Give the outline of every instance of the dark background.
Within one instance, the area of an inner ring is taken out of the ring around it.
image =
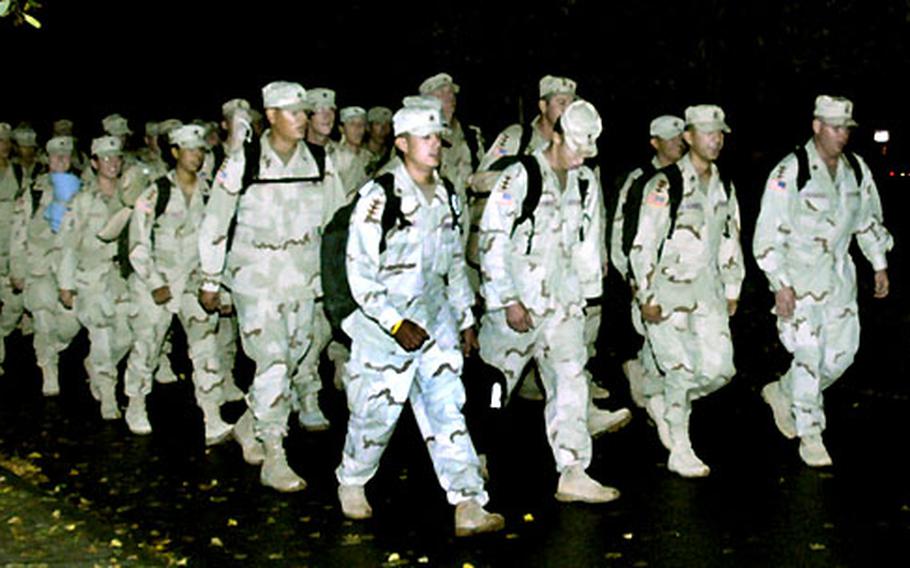
[[[774,159],[807,136],[814,97],[820,93],[841,94],[854,99],[860,127],[854,143],[861,146],[871,139],[871,129],[887,125],[900,146],[907,105],[900,85],[907,70],[908,0],[812,0],[800,2],[699,0],[623,2],[568,0],[526,3],[465,0],[458,2],[224,2],[163,0],[154,2],[47,0],[36,14],[44,28],[12,27],[10,19],[0,20],[0,53],[4,54],[0,120],[13,123],[28,118],[44,138],[54,117],[72,117],[83,140],[99,134],[101,117],[114,111],[126,115],[138,133],[146,120],[216,118],[222,102],[238,95],[258,104],[262,85],[278,78],[298,81],[306,87],[327,86],[337,90],[339,106],[383,104],[395,108],[403,95],[412,94],[424,77],[446,70],[462,85],[458,115],[483,127],[489,143],[501,127],[535,111],[538,78],[547,73],[577,78],[580,95],[594,102],[606,120],[602,145],[613,158],[606,158],[605,169],[646,154],[646,126],[651,117],[667,112],[681,115],[686,105],[712,101],[723,106],[733,129],[726,154],[734,160],[753,161],[770,153]]]

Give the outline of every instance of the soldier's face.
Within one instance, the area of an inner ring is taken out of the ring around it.
[[[362,118],[352,118],[343,124],[341,129],[344,136],[347,141],[356,146],[359,146],[363,141],[366,129],[366,121]]]
[[[329,136],[334,126],[335,118],[335,110],[332,108],[321,108],[313,113],[309,120],[309,128],[313,129],[317,134],[324,136]]]
[[[18,147],[18,153],[21,159],[27,162],[31,162],[35,158],[36,154],[36,147],[27,145],[23,145]]]
[[[396,138],[396,146],[404,153],[405,161],[412,163],[423,168],[435,168],[439,166],[441,158],[441,136],[438,132],[437,133],[421,136],[410,134],[406,134]]]
[[[686,131],[683,135],[692,152],[704,161],[710,163],[715,161],[719,156],[724,144],[724,132],[719,130],[708,132],[703,132],[693,128]]]
[[[307,113],[303,110],[297,110],[277,109],[267,109],[267,116],[272,129],[283,138],[291,140],[299,140],[305,137],[308,120]]]
[[[454,89],[451,85],[447,85],[432,92],[431,95],[439,99],[442,103],[442,110],[448,120],[452,118],[456,109],[457,99]]]
[[[106,156],[93,159],[93,163],[98,171],[99,176],[104,177],[111,180],[115,179],[119,176],[122,164],[122,157],[118,155],[113,156]]]
[[[837,126],[829,124],[819,119],[814,119],[813,124],[814,137],[817,145],[823,153],[829,157],[837,157],[841,155],[849,140],[850,134],[850,127],[842,125]]]
[[[551,124],[555,124],[564,111],[566,107],[574,101],[574,96],[565,93],[553,95],[547,100],[541,100],[539,104],[539,108],[546,121]]]
[[[657,136],[652,138],[654,147],[658,156],[665,162],[675,162],[679,160],[684,153],[686,147],[681,133],[680,135],[666,140]]]
[[[194,173],[199,171],[203,165],[204,157],[204,150],[201,148],[179,148],[175,151],[177,162],[177,168],[185,171]]]
[[[584,162],[585,156],[572,148],[564,142],[561,142],[557,148],[557,155],[561,169],[570,170],[580,167]]]
[[[50,154],[48,157],[48,163],[50,171],[56,173],[61,173],[66,172],[71,168],[72,158],[71,154]]]
[[[11,151],[12,145],[11,141],[6,138],[0,138],[0,158],[4,159],[8,158]]]
[[[369,124],[370,132],[370,137],[375,140],[385,141],[391,132],[391,122],[374,122]]]

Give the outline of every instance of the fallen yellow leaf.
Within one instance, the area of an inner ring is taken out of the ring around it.
[[[222,547],[224,546],[222,541],[217,537],[212,537],[210,541],[210,545],[213,546],[218,547]]]
[[[238,522],[234,519],[233,518],[229,518],[227,522],[227,526],[231,527],[235,527],[238,526]]]
[[[110,542],[110,546],[116,548],[120,548],[122,547],[122,543],[120,540],[116,539],[112,539]]]
[[[533,522],[534,520],[534,516],[530,513],[526,513],[523,517],[524,522]]]

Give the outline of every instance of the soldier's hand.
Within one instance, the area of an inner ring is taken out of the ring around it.
[[[72,309],[74,305],[74,293],[72,290],[60,289],[59,292],[59,298],[60,302],[64,307],[68,309]]]
[[[727,299],[727,306],[728,316],[732,316],[736,313],[738,306],[738,299]]]
[[[524,333],[530,330],[533,326],[533,322],[531,317],[524,305],[520,301],[506,306],[506,320],[510,328],[519,333]]]
[[[10,277],[10,282],[14,292],[22,292],[24,289],[24,282],[22,279]]]
[[[875,286],[874,293],[874,297],[878,299],[882,299],[888,296],[890,291],[890,282],[887,274],[887,270],[879,270],[874,273],[874,282]]]
[[[199,303],[207,313],[213,313],[219,310],[220,304],[219,292],[211,292],[203,290],[200,290],[198,297]]]
[[[780,318],[786,320],[792,317],[795,307],[795,294],[792,287],[786,286],[777,291],[775,295],[775,311]]]
[[[237,109],[234,113],[231,119],[229,137],[227,141],[228,152],[233,153],[239,151],[252,132],[251,119],[247,111],[243,109]]]
[[[166,303],[171,300],[172,296],[169,286],[165,285],[152,291],[151,294],[154,302],[158,305],[162,305]]]
[[[641,315],[644,320],[650,323],[659,323],[662,319],[662,310],[660,304],[646,304],[641,306]]]
[[[473,351],[479,350],[479,344],[475,328],[473,326],[462,331],[462,348],[463,356],[466,358],[470,357]]]
[[[409,320],[403,320],[393,336],[399,344],[407,351],[415,351],[421,347],[429,338],[428,333],[421,327],[417,324]]]

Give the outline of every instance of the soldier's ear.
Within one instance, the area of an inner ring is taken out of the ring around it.
[[[175,160],[179,159],[179,151],[178,147],[174,146],[170,146],[170,152],[173,157]]]
[[[687,128],[682,135],[684,140],[690,148],[693,144],[693,131],[691,128]]]
[[[397,149],[406,154],[407,154],[409,144],[408,141],[408,136],[404,135],[402,136],[398,136],[394,139],[394,143]]]
[[[813,118],[812,126],[814,134],[819,134],[821,130],[822,126],[822,121],[819,119],[815,118],[814,120]]]
[[[547,105],[547,101],[544,99],[539,99],[538,101],[538,105],[539,111],[541,115],[545,115],[546,113]]]
[[[277,119],[277,109],[271,108],[267,108],[269,109],[265,109],[265,114],[268,121],[270,125],[274,125]]]
[[[660,150],[659,149],[659,145],[657,140],[655,137],[651,137],[649,141],[651,147],[656,151]]]

